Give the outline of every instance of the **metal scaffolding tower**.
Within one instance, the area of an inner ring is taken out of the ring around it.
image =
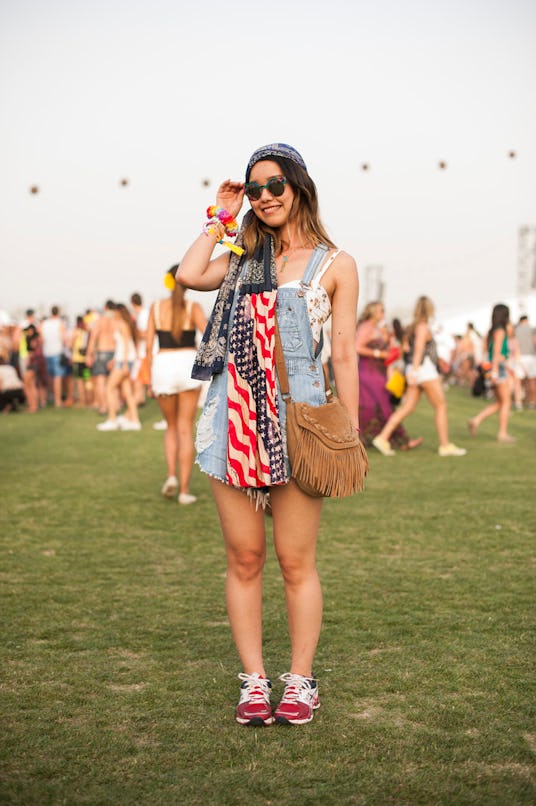
[[[383,301],[385,289],[383,278],[383,266],[379,265],[369,265],[365,267],[365,287],[364,302],[366,303],[374,301]]]
[[[518,262],[517,285],[517,293],[520,310],[525,311],[528,297],[531,290],[536,288],[536,226],[521,226],[518,232]]]

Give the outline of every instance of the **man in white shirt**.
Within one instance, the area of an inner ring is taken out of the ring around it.
[[[52,379],[52,385],[54,400],[54,404],[57,408],[62,406],[62,384],[63,378],[66,374],[66,368],[62,358],[67,342],[67,336],[65,324],[59,314],[59,309],[56,305],[51,308],[51,315],[42,322],[41,329],[41,334],[43,345],[43,353],[46,359],[47,371],[48,376]]]

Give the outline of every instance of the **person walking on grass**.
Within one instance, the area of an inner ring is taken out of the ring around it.
[[[206,321],[202,308],[196,303],[185,300],[184,288],[174,280],[178,265],[174,265],[167,273],[165,282],[172,290],[169,298],[154,303],[150,310],[147,329],[147,356],[152,393],[156,398],[165,420],[164,450],[167,469],[167,477],[161,491],[164,497],[173,498],[178,494],[179,504],[193,504],[197,498],[190,493],[189,486],[194,458],[194,423],[202,382],[191,378],[191,374],[196,352],[195,347],[196,331],[204,332]],[[158,352],[153,353],[155,337],[158,345]]]
[[[132,375],[136,359],[136,326],[128,309],[123,303],[117,303],[114,308],[115,330],[114,334],[115,344],[115,349],[106,386],[106,395],[108,416],[107,420],[97,425],[97,430],[104,432],[121,430],[126,431],[137,431],[141,430],[134,390]],[[126,412],[124,416],[116,416],[122,401],[126,402]]]
[[[447,405],[438,366],[437,350],[430,326],[434,311],[434,307],[429,297],[421,296],[417,301],[414,312],[413,321],[408,330],[409,351],[405,356],[407,389],[401,404],[390,417],[381,431],[372,441],[373,446],[385,456],[394,456],[395,452],[390,445],[390,438],[403,421],[407,417],[415,410],[423,391],[434,409],[436,427],[439,443],[438,452],[440,457],[461,456],[466,455],[466,450],[457,446],[449,441]]]
[[[509,356],[508,338],[509,308],[504,304],[498,304],[492,309],[491,326],[487,336],[488,359],[491,364],[490,379],[495,400],[487,405],[474,417],[468,421],[469,432],[473,437],[477,435],[478,428],[484,420],[498,413],[499,425],[497,440],[503,443],[514,443],[516,439],[507,432],[511,407],[513,382],[507,364]]]
[[[27,309],[26,318],[19,329],[19,367],[23,382],[28,413],[35,413],[39,410],[38,363],[38,356],[41,343],[41,337],[38,323],[33,309]]]
[[[194,377],[213,378],[198,427],[196,443],[199,467],[208,475],[219,514],[227,555],[226,602],[232,633],[244,670],[239,676],[242,683],[236,718],[241,725],[308,724],[320,702],[313,664],[322,621],[322,593],[316,566],[316,545],[322,500],[305,495],[290,477],[285,438],[285,404],[278,391],[274,360],[276,311],[293,400],[319,405],[326,401],[321,362],[322,325],[332,315],[331,362],[339,397],[358,428],[358,379],[354,343],[359,280],[354,259],[334,247],[320,220],[316,188],[299,153],[289,145],[277,143],[257,149],[249,160],[244,182],[225,180],[216,194],[220,217],[211,220],[183,258],[176,278],[187,287],[207,291],[219,288],[218,297],[194,365]],[[262,581],[266,552],[265,516],[262,508],[269,493],[275,548],[284,582],[291,647],[290,671],[280,677],[286,687],[274,714],[270,704],[271,683],[265,670],[262,646]],[[243,256],[224,254],[210,260],[215,246],[235,224],[246,194],[251,206],[243,220],[237,243],[246,251]]]
[[[106,414],[107,408],[106,386],[108,377],[110,373],[114,356],[115,344],[116,318],[114,314],[115,304],[112,300],[107,300],[104,307],[104,311],[90,326],[90,333],[86,356],[86,365],[90,367],[93,380],[95,405],[99,414]]]
[[[391,339],[384,320],[385,312],[383,304],[379,301],[373,301],[367,304],[359,320],[356,335],[356,351],[358,358],[359,390],[359,417],[363,444],[367,447],[371,445],[374,438],[381,430],[395,409],[389,392],[386,387],[388,372],[386,362],[389,357]],[[423,441],[422,437],[411,439],[401,423],[391,435],[391,442],[403,450],[416,449]]]

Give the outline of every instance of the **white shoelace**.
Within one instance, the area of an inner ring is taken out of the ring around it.
[[[260,677],[257,673],[251,674],[239,673],[238,678],[247,684],[241,691],[240,701],[261,702],[269,702],[270,694],[270,687],[268,679]]]
[[[312,697],[314,689],[311,685],[310,679],[293,673],[285,673],[278,678],[285,683],[285,688],[281,703],[292,703],[299,701],[309,703]]]

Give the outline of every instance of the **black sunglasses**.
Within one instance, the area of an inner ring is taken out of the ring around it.
[[[259,200],[261,197],[263,189],[266,188],[271,195],[277,197],[281,196],[284,192],[287,180],[284,176],[271,177],[266,184],[261,186],[255,181],[245,183],[245,193],[250,200]]]

